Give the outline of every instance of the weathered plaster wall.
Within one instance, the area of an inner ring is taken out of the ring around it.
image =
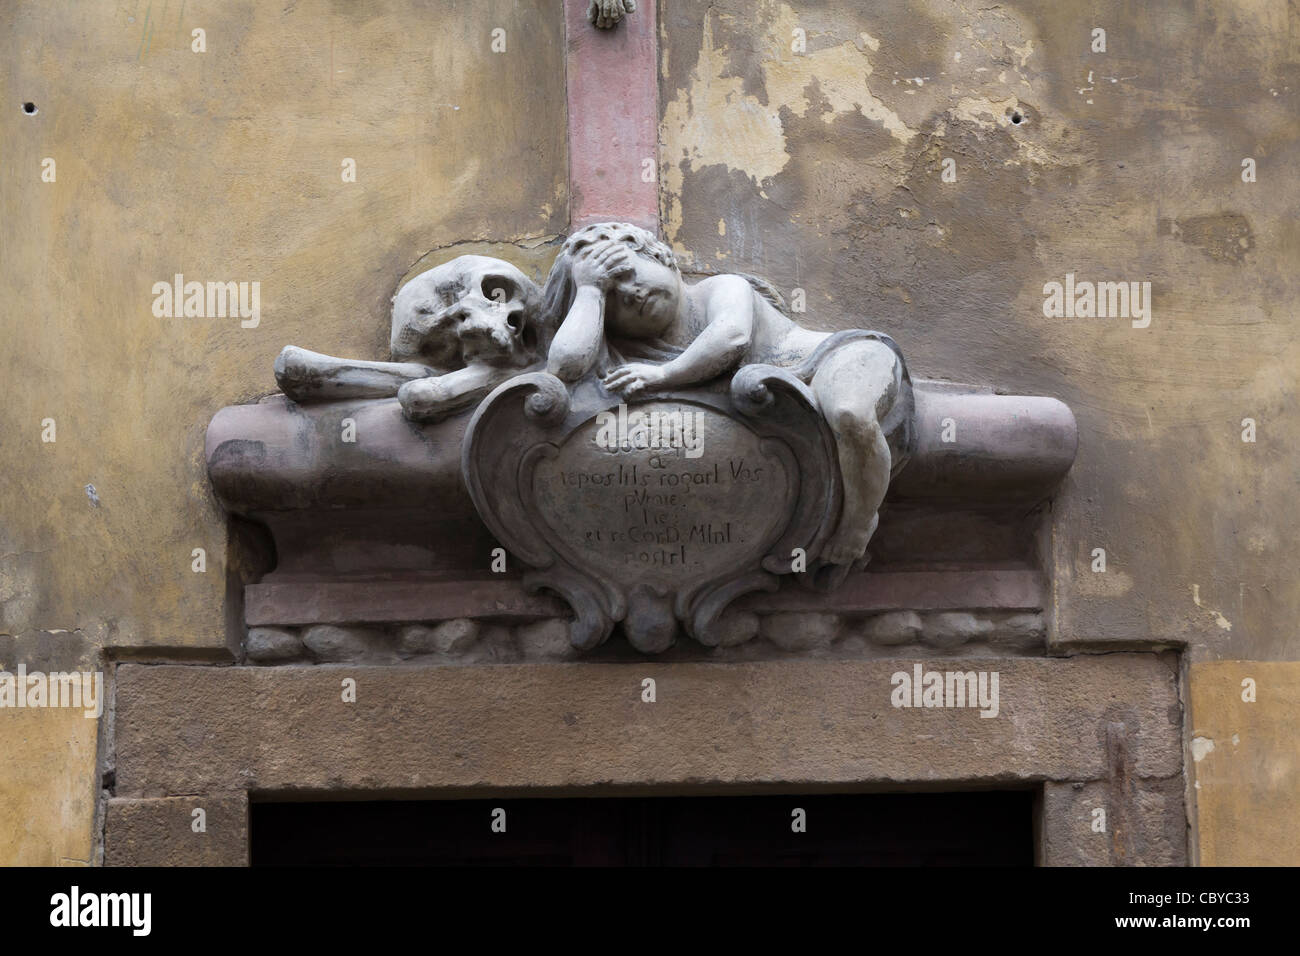
[[[95,773],[97,721],[77,709],[18,710],[6,713],[0,726],[0,864],[29,866],[90,865],[93,852],[92,827],[98,791]]]
[[[1080,454],[1051,517],[1057,646],[1148,640],[1186,643],[1190,659],[1295,660],[1300,654],[1295,540],[1300,537],[1300,448],[1295,441],[1300,237],[1296,214],[1300,192],[1300,13],[1283,0],[1102,3],[1017,2],[981,8],[947,0],[809,3],[664,0],[661,5],[661,207],[668,239],[700,270],[745,270],[769,277],[787,294],[805,289],[808,323],[828,329],[865,325],[891,333],[904,348],[915,374],[1062,398],[1079,420]],[[1195,765],[1205,862],[1299,861],[1300,837],[1280,826],[1300,789],[1293,679],[1259,696],[1236,759],[1216,736],[1216,751]],[[1045,318],[1044,283],[1078,280],[1152,283],[1151,325],[1136,329],[1129,318]],[[1241,693],[1194,663],[1188,675],[1197,724],[1231,734],[1240,722],[1225,717]],[[1242,160],[1256,161],[1257,182],[1243,182]],[[1106,571],[1093,572],[1094,548],[1106,549]],[[1256,442],[1242,442],[1245,418],[1255,419]],[[1092,50],[1097,27],[1106,30],[1106,52]],[[945,159],[955,160],[955,182],[943,181]]]
[[[1014,3],[981,9],[948,0],[804,3],[665,2],[661,22],[661,200],[667,236],[703,270],[746,270],[770,277],[785,293],[805,289],[809,323],[828,329],[866,324],[897,337],[916,374],[1060,397],[1079,418],[1080,451],[1055,522],[1058,636],[1067,640],[1157,639],[1192,642],[1195,657],[1294,658],[1300,587],[1293,569],[1300,448],[1291,439],[1300,351],[1295,304],[1300,288],[1295,157],[1300,145],[1300,17],[1283,2],[1102,4]],[[1043,286],[1069,273],[1084,281],[1151,281],[1155,316],[1144,330],[1125,319],[1045,318]],[[1092,28],[1106,29],[1107,53],[1091,53]],[[1258,183],[1242,182],[1242,158],[1257,160]],[[1257,420],[1257,442],[1243,444],[1241,419]],[[1106,549],[1107,571],[1091,572],[1093,548]],[[955,159],[956,182],[941,181],[946,158]],[[806,34],[806,53],[791,52],[797,29]]]
[[[1300,745],[1296,714],[1300,712],[1300,662],[1207,661],[1191,666],[1189,728],[1200,864],[1208,866],[1298,865],[1297,823],[1300,819]]]
[[[541,268],[527,248],[563,231],[568,218],[562,21],[559,0],[288,2],[7,3],[0,12],[0,219],[5,225],[0,277],[6,320],[0,367],[6,386],[0,421],[0,620],[0,666],[46,655],[55,630],[73,659],[109,646],[151,653],[174,647],[217,657],[225,653],[226,521],[209,492],[202,456],[204,430],[214,411],[273,391],[272,362],[286,342],[346,356],[386,358],[388,303],[405,271],[430,250],[458,242],[501,243],[533,273]],[[0,721],[0,861],[46,862],[88,857],[94,770],[94,722],[50,710],[16,719],[6,710]],[[156,318],[152,285],[178,273],[190,280],[260,282],[260,324],[242,329],[240,318]],[[193,548],[206,549],[207,572],[191,571]],[[193,29],[205,29],[206,53],[191,51]],[[43,419],[54,418],[56,442],[42,443]],[[45,157],[55,159],[55,182],[41,181]],[[341,178],[344,158],[356,161],[356,182]],[[504,52],[491,49],[496,29],[504,30]]]

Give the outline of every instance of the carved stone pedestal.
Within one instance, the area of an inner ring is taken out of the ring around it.
[[[673,622],[694,623],[708,570],[741,551],[739,536],[769,536],[761,552],[740,554],[748,569],[729,614],[714,616],[712,655],[751,656],[801,648],[856,655],[905,647],[1003,646],[1043,653],[1046,592],[1037,543],[1045,503],[1074,458],[1075,422],[1066,406],[1051,398],[996,395],[970,387],[920,381],[915,384],[916,448],[885,500],[867,571],[851,573],[829,594],[807,589],[786,573],[771,592],[771,575],[788,568],[793,548],[815,546],[836,492],[834,469],[815,471],[821,425],[806,416],[799,389],[771,390],[788,424],[737,410],[729,379],[715,390],[628,406],[628,411],[699,411],[705,424],[701,457],[674,456],[672,469],[649,468],[655,448],[597,455],[610,464],[637,465],[637,484],[649,473],[654,495],[680,494],[678,504],[652,509],[647,485],[618,492],[588,482],[552,512],[559,466],[589,452],[578,441],[594,441],[599,411],[618,411],[608,398],[578,392],[557,426],[526,415],[518,383],[505,389],[514,410],[484,406],[496,424],[486,446],[501,451],[516,426],[529,432],[531,443],[554,444],[557,434],[574,436],[532,461],[548,479],[523,488],[537,507],[521,521],[499,517],[492,531],[480,519],[462,474],[462,445],[471,412],[426,425],[408,422],[395,398],[298,405],[279,396],[219,411],[208,428],[207,457],[214,490],[227,510],[268,529],[267,572],[243,587],[243,619],[248,627],[280,629],[299,652],[272,654],[265,662],[302,663],[316,656],[302,640],[313,626],[351,628],[375,660],[406,659],[404,629],[457,620],[478,621],[480,637],[469,659],[503,661],[572,655],[571,645],[538,644],[535,623],[570,616],[566,603],[551,592],[526,589],[523,540],[545,534],[600,575],[637,568],[621,591],[628,602],[639,585],[688,593],[681,617],[670,605]],[[586,543],[587,529],[556,517],[575,512],[622,524],[627,494],[639,495],[649,530],[667,509],[663,530],[634,532],[660,541]],[[718,629],[717,623],[753,625],[740,613],[757,617],[759,641],[740,647],[730,641],[742,631]],[[670,486],[660,473],[702,475],[716,463],[719,483]],[[780,614],[800,615],[798,639],[762,622]],[[593,607],[614,622],[615,597],[596,587]],[[671,554],[685,543],[705,564],[673,567]],[[509,551],[505,573],[493,573],[493,549]],[[793,493],[796,508],[781,519],[771,510]],[[455,642],[435,660],[457,659],[469,644]],[[701,645],[686,639],[667,653],[681,655]],[[339,438],[348,419],[355,424],[355,442]],[[627,646],[619,637],[594,654]],[[558,555],[550,567],[576,567]],[[485,514],[507,506],[484,501]],[[728,527],[727,508],[742,516]],[[520,493],[517,477],[503,476]]]

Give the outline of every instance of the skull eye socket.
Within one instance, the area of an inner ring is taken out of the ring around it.
[[[490,275],[483,278],[481,286],[482,293],[486,298],[502,303],[512,300],[517,295],[517,289],[515,284],[512,280],[504,276]]]

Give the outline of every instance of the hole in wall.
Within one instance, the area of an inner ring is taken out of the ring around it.
[[[1023,115],[1018,111],[1014,111],[1011,115],[1011,122],[1016,125],[1020,125],[1023,121]]]
[[[35,115],[38,111],[38,110],[34,102],[27,101],[29,102],[24,102],[22,108],[24,113],[28,115]]]

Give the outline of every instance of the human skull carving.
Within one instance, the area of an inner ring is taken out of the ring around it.
[[[393,361],[413,361],[448,370],[478,364],[519,368],[532,362],[536,353],[541,295],[537,285],[512,264],[493,258],[466,254],[414,277],[394,297],[390,343]]]
[[[275,363],[276,380],[287,397],[299,403],[349,399],[397,397],[406,416],[417,422],[435,421],[478,401],[499,383],[538,362],[537,355],[547,347],[541,292],[537,285],[516,267],[499,259],[467,254],[413,277],[393,298],[390,342],[392,361],[384,362],[344,359],[287,345]]]

